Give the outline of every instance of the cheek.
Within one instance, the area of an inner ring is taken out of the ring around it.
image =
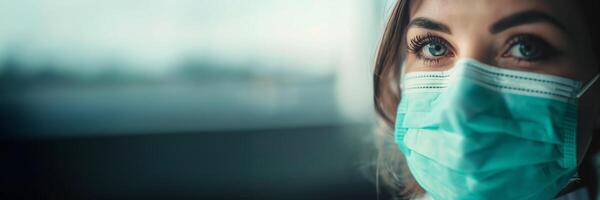
[[[588,94],[581,97],[579,101],[578,108],[578,113],[577,136],[577,156],[579,164],[583,159],[586,153],[589,148],[592,138],[595,122],[596,113],[595,110],[596,106],[594,100],[594,96],[589,94]]]
[[[574,45],[567,49],[566,54],[562,60],[561,66],[565,67],[560,69],[569,77],[580,80],[585,84],[587,80],[589,80],[598,73],[597,65],[596,64],[594,55],[590,54],[593,50]]]
[[[415,63],[416,61],[415,56],[411,55],[412,54],[407,54],[406,59],[405,57],[405,62],[403,66],[404,68],[404,72],[407,73],[411,72],[418,71],[415,67],[416,66]]]
[[[406,62],[404,66],[405,68],[405,73],[423,71],[445,71],[451,69],[453,66],[453,62],[454,61],[450,60],[446,63],[442,65],[436,66],[429,66],[425,63],[422,61],[418,60],[418,58],[413,54],[408,54],[406,57]]]
[[[405,67],[404,72],[405,73],[421,71],[428,71],[428,69],[419,64],[419,62],[416,57],[416,56],[412,54],[408,54],[406,57],[406,62],[404,66]]]
[[[596,122],[598,119],[598,109],[600,109],[600,99],[598,99],[600,87],[596,86],[598,89],[593,89],[589,90],[580,98],[578,106],[578,125],[577,129],[578,133],[577,138],[577,148],[578,160],[580,163],[588,150],[594,133],[594,129],[598,129]],[[571,66],[584,66],[584,69],[579,69],[575,75],[580,80],[585,80],[581,83],[585,84],[594,76],[598,73],[598,70],[592,67],[594,63],[582,56],[574,62],[578,63]]]

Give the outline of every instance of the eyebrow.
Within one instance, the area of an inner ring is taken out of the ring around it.
[[[545,13],[538,11],[524,11],[506,17],[500,20],[494,24],[490,27],[490,33],[494,34],[498,33],[515,26],[533,23],[542,22],[547,22],[553,25],[566,32],[568,32],[566,27],[555,18]]]
[[[553,25],[566,32],[568,31],[565,25],[561,23],[555,18],[545,13],[538,11],[524,11],[506,17],[500,20],[491,26],[489,31],[493,34],[499,33],[510,28],[515,26],[533,23],[542,22],[547,22]],[[443,32],[448,34],[452,34],[450,28],[446,25],[442,23],[426,18],[422,17],[418,17],[410,21],[407,27],[407,30],[414,26],[426,29]]]
[[[439,22],[437,22],[433,20],[422,17],[418,17],[410,21],[407,27],[407,30],[414,26],[417,27],[433,30],[451,34],[449,27]]]

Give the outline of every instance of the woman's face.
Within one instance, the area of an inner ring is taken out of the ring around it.
[[[422,71],[437,71],[448,70],[459,58],[472,58],[484,63],[500,67],[561,76],[582,81],[586,83],[599,72],[600,67],[596,62],[592,49],[587,27],[576,1],[566,0],[448,0],[418,0],[410,2],[410,18],[406,36],[408,52],[405,65],[405,72]],[[596,85],[579,99],[578,138],[578,159],[581,160],[589,146],[593,132],[600,129],[599,113],[600,109],[600,87]]]

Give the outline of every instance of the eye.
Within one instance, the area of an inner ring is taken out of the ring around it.
[[[418,59],[428,62],[439,62],[439,60],[445,57],[448,57],[453,55],[448,42],[441,38],[430,33],[424,36],[417,36],[411,40],[408,46],[409,52],[416,55]]]
[[[537,47],[530,44],[517,44],[510,48],[510,55],[517,58],[528,59],[539,57],[540,53],[540,51]]]
[[[421,52],[420,52],[422,56],[430,58],[432,58],[444,56],[447,54],[448,50],[446,46],[437,42],[433,41],[433,42],[427,44],[422,48]]]
[[[553,55],[556,50],[550,45],[542,39],[535,36],[529,35],[519,35],[514,37],[508,42],[509,46],[508,50],[503,54],[503,57],[510,57],[514,58],[518,60],[533,61],[541,60]]]

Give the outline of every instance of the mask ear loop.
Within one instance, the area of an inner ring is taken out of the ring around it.
[[[600,78],[600,73],[596,75],[591,81],[586,84],[576,96],[576,98],[580,98],[587,90],[593,86],[596,81]]]
[[[572,182],[577,182],[581,181],[581,179],[577,171],[573,176],[574,177],[570,178],[569,183]]]

